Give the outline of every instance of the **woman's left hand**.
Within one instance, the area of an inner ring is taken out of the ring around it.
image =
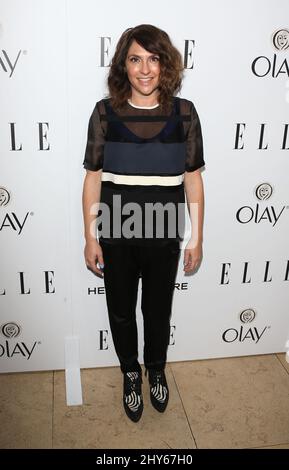
[[[197,245],[193,247],[193,242],[189,241],[184,251],[184,272],[187,273],[192,273],[193,271],[199,267],[202,257],[202,243],[198,243]]]

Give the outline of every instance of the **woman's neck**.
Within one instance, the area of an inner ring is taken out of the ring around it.
[[[149,106],[147,105],[138,105],[134,103],[133,103],[131,99],[129,99],[127,100],[130,105],[135,108],[140,109],[154,109],[158,107],[159,105],[159,103]]]
[[[160,94],[156,93],[151,94],[153,95],[148,96],[144,96],[132,92],[132,93],[128,101],[133,106],[143,108],[150,108],[155,107],[160,104],[159,103],[158,99]]]

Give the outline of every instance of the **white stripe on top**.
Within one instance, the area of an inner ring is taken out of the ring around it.
[[[112,182],[116,184],[137,185],[142,185],[147,186],[151,185],[168,186],[176,186],[182,183],[184,178],[184,174],[179,175],[175,176],[156,176],[134,175],[121,175],[108,172],[102,172],[102,181],[108,181]]]

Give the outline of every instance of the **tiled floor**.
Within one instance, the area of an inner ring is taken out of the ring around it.
[[[167,366],[167,377],[170,388],[170,401],[166,412],[161,414],[154,410],[149,402],[148,385],[144,377],[144,414],[136,425],[127,418],[122,408],[122,378],[119,368],[107,368],[82,370],[82,378],[84,406],[66,407],[64,372],[21,373],[0,375],[0,448],[46,448],[143,449],[181,449],[284,448],[289,448],[289,366],[283,353],[279,354],[172,363]]]

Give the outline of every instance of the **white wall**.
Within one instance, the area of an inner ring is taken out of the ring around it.
[[[10,193],[10,201],[6,204],[6,191],[0,209],[0,370],[4,372],[65,368],[64,346],[66,338],[73,336],[79,339],[81,367],[117,365],[108,323],[103,282],[86,269],[83,256],[84,241],[81,208],[81,194],[84,175],[82,164],[86,142],[88,120],[96,101],[103,97],[109,62],[120,34],[128,27],[143,23],[151,23],[167,31],[183,55],[187,39],[189,46],[188,67],[181,95],[195,102],[202,124],[206,166],[203,176],[206,196],[203,263],[195,276],[184,276],[180,262],[172,316],[172,336],[168,359],[174,361],[215,357],[271,353],[284,350],[289,333],[288,303],[289,297],[288,247],[289,211],[288,173],[289,167],[289,134],[285,149],[281,149],[289,105],[289,74],[288,41],[283,50],[275,49],[272,40],[273,32],[289,27],[283,20],[289,17],[289,3],[285,0],[245,0],[240,3],[227,0],[181,0],[178,4],[148,0],[143,8],[136,8],[134,1],[102,3],[91,0],[24,0],[1,0],[0,57],[1,110],[0,119],[0,186]],[[266,182],[274,189],[270,198],[259,201],[254,190]],[[234,149],[237,123],[245,123],[239,142],[243,149]],[[256,62],[256,74],[265,74],[267,67],[271,67],[267,75],[258,78],[252,71],[252,63],[258,56],[264,56]],[[39,123],[45,123],[42,128],[43,150],[39,149]],[[101,37],[105,40],[104,66],[101,66]],[[15,150],[13,150],[10,123],[15,123]],[[261,124],[265,124],[262,146],[268,149],[259,149]],[[239,215],[243,222],[253,214],[249,223],[238,223],[236,213],[244,206]],[[246,309],[253,309],[242,321],[239,314]],[[140,333],[142,329],[139,301],[138,312]],[[143,342],[140,334],[140,359]],[[274,216],[280,216],[274,226]],[[21,233],[19,226],[25,220]]]

